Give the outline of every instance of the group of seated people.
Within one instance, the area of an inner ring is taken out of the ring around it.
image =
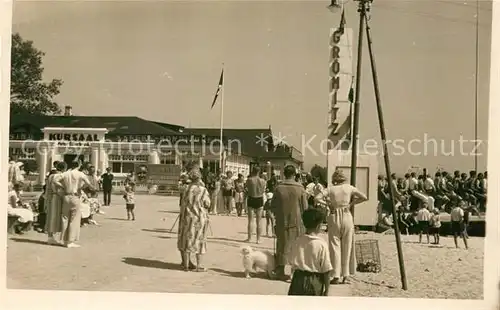
[[[485,212],[486,208],[487,194],[487,172],[479,173],[472,171],[468,175],[457,170],[452,175],[444,171],[437,171],[433,177],[425,171],[419,176],[414,172],[405,174],[403,179],[395,174],[391,174],[391,181],[389,181],[383,176],[378,176],[378,199],[383,210],[388,211],[392,208],[389,192],[391,182],[394,192],[395,200],[412,211],[417,210],[421,204],[427,204],[430,209],[437,208],[442,211],[450,212],[454,202],[463,201],[467,203],[476,213]]]
[[[8,193],[8,205],[7,209],[8,221],[8,229],[10,233],[23,234],[35,228],[38,232],[45,233],[45,227],[47,211],[48,206],[44,203],[47,190],[57,191],[53,184],[49,184],[48,180],[50,175],[63,172],[67,169],[62,169],[59,172],[54,166],[46,177],[46,185],[43,186],[43,191],[36,199],[30,198],[23,198],[23,189],[26,187],[23,176],[23,164],[13,162],[9,163],[12,168],[13,173],[9,174]],[[88,224],[98,225],[93,216],[98,213],[103,214],[100,203],[95,192],[83,191],[80,196],[81,202],[81,210],[82,216],[81,225],[84,226]],[[87,171],[92,168],[89,164],[82,166],[83,172],[87,174]],[[51,186],[50,190],[47,186]]]
[[[14,183],[16,184],[8,183],[8,199],[7,212],[9,220],[8,223],[8,229],[18,234],[23,234],[28,231],[32,229],[35,217],[35,213],[33,209],[33,205],[28,202],[24,202],[21,198],[22,190],[22,183]]]

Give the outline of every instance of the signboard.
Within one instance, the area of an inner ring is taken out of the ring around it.
[[[192,145],[190,144],[196,145],[209,144],[214,143],[216,146],[220,141],[220,137],[209,136],[203,135],[192,135],[185,134],[181,135],[156,136],[146,135],[129,135],[111,136],[107,138],[113,142],[136,142],[155,143],[157,144],[161,142],[163,144]]]
[[[165,164],[137,164],[136,167],[136,175],[138,180],[142,179],[147,181],[148,183],[169,188],[173,187],[177,188],[180,175],[181,171],[181,165]]]
[[[329,47],[330,51],[329,68],[329,89],[330,93],[328,122],[329,132],[329,139],[332,144],[333,148],[337,148],[350,131],[350,117],[351,105],[349,101],[349,92],[351,87],[353,75],[352,46],[352,29],[345,28],[341,29],[331,29]]]

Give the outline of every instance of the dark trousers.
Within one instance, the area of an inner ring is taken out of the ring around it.
[[[110,188],[104,188],[103,191],[104,200],[104,204],[105,206],[109,206],[111,202],[111,193],[112,189]]]

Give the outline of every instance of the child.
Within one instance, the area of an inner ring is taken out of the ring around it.
[[[330,273],[332,269],[327,242],[318,236],[324,217],[324,212],[315,208],[309,208],[302,213],[302,220],[306,229],[306,234],[299,237],[296,241],[290,252],[288,259],[291,265],[293,272],[291,283],[289,288],[288,295],[317,296],[328,296],[330,279]]]
[[[451,215],[451,225],[452,231],[454,238],[454,242],[457,249],[458,247],[458,236],[460,236],[463,240],[466,249],[468,249],[468,245],[466,236],[464,232],[465,231],[464,212],[463,208],[465,204],[465,202],[461,201],[451,210],[450,217]]]
[[[433,235],[434,240],[434,244],[439,244],[440,240],[440,231],[441,223],[440,216],[440,212],[438,209],[434,209],[433,212],[434,213],[431,218],[430,224],[431,228],[431,232]]]
[[[269,192],[265,194],[266,196],[266,201],[264,207],[265,214],[266,220],[266,235],[269,237],[275,236],[275,221],[274,210],[272,210],[271,202],[273,195],[273,193]],[[271,227],[271,229],[272,235],[269,234],[269,227]]]
[[[123,197],[125,200],[126,204],[127,216],[127,220],[130,220],[135,221],[135,215],[134,211],[135,207],[135,200],[133,188],[134,183],[132,182],[125,187],[125,195],[124,193]]]
[[[425,233],[427,237],[427,242],[429,245],[430,241],[429,228],[429,223],[431,216],[431,215],[427,208],[428,207],[427,203],[423,203],[417,213],[417,218],[419,229],[419,243],[422,243],[422,234]]]

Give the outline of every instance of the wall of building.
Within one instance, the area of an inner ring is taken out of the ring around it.
[[[226,157],[225,162],[225,171],[229,171],[233,172],[234,176],[240,173],[244,175],[244,176],[248,176],[250,173],[250,166],[251,158],[243,155],[233,155],[233,154]]]

